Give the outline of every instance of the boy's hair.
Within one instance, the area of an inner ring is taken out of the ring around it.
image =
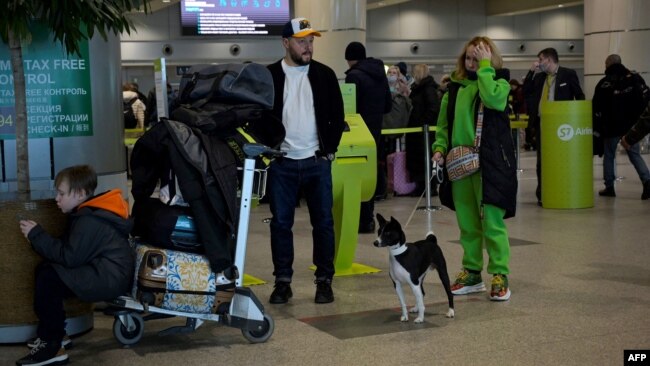
[[[75,192],[84,193],[88,196],[92,196],[97,186],[97,176],[95,171],[90,165],[78,165],[65,168],[58,173],[55,178],[55,187],[59,187],[62,182],[67,181],[70,188],[70,192]]]

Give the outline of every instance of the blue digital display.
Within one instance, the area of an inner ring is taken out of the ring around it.
[[[223,35],[230,36],[253,35],[281,35],[284,24],[291,19],[291,0],[181,0],[181,27],[183,36],[208,36]]]

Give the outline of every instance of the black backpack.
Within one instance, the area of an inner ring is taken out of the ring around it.
[[[124,128],[127,129],[132,129],[137,127],[137,119],[133,109],[133,105],[138,99],[136,96],[127,102],[123,102],[123,106]]]

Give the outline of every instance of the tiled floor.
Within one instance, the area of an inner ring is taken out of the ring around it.
[[[455,297],[456,319],[445,319],[446,300],[437,276],[431,273],[425,282],[427,311],[423,325],[399,322],[398,301],[387,274],[387,251],[371,246],[374,235],[360,235],[356,255],[356,262],[381,269],[380,273],[334,278],[336,302],[323,305],[314,304],[313,272],[307,268],[311,263],[311,237],[306,208],[299,208],[295,226],[296,248],[294,296],[287,305],[272,305],[268,303],[273,281],[269,247],[268,206],[262,205],[252,212],[246,272],[269,282],[252,288],[275,321],[275,333],[265,344],[249,344],[238,330],[208,322],[192,334],[160,337],[156,332],[173,324],[184,324],[180,318],[148,322],[141,342],[129,348],[122,348],[112,336],[112,318],[96,313],[94,331],[74,338],[75,346],[68,354],[75,365],[411,365],[622,365],[624,349],[650,349],[650,272],[647,267],[650,256],[650,201],[640,201],[641,183],[624,155],[618,157],[620,181],[616,185],[617,198],[599,198],[596,193],[601,187],[602,167],[600,158],[594,160],[594,208],[553,211],[537,207],[535,195],[534,153],[523,153],[517,217],[507,221],[512,245],[510,285],[513,293],[510,301],[503,303],[490,302],[484,294]],[[451,278],[459,270],[462,255],[454,213],[446,210],[431,212],[417,211],[406,229],[408,239],[422,238],[431,223],[446,257]],[[376,203],[376,211],[386,216],[394,216],[404,224],[417,203],[418,198],[398,197]],[[28,351],[23,345],[2,345],[0,349],[0,365],[10,365]],[[413,297],[407,292],[407,299],[412,303]]]

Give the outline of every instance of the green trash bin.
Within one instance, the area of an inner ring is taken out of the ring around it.
[[[541,138],[542,204],[544,208],[563,209],[592,208],[594,204],[593,189],[593,168],[592,105],[591,101],[554,101],[541,104]]]

